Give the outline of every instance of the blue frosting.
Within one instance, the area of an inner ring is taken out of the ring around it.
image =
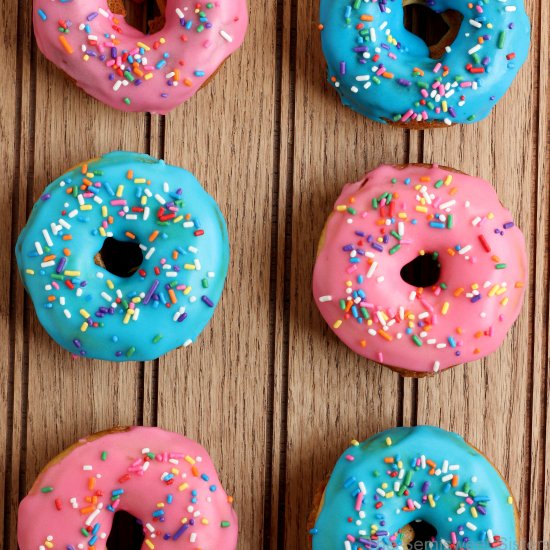
[[[406,29],[403,22],[403,0],[321,0],[320,11],[323,50],[328,64],[329,81],[336,87],[344,104],[367,117],[383,122],[439,121],[447,124],[475,122],[485,118],[496,103],[505,93],[527,57],[530,41],[530,24],[523,5],[523,0],[426,0],[425,4],[438,13],[453,9],[464,16],[458,34],[441,59],[430,59],[430,50],[424,41]],[[423,3],[418,0],[406,4]]]
[[[39,320],[54,340],[75,355],[115,361],[151,360],[177,347],[193,342],[209,321],[220,298],[228,269],[229,251],[225,220],[213,198],[208,195],[191,173],[143,154],[115,152],[71,170],[50,184],[34,207],[27,225],[19,237],[16,247],[17,263],[26,288],[32,298]],[[118,277],[96,263],[95,258],[107,237],[139,244],[144,260],[131,277]]]
[[[379,434],[362,443],[351,446],[338,461],[328,483],[313,533],[313,550],[357,550],[381,548],[401,547],[402,537],[398,530],[421,519],[437,529],[437,548],[447,548],[454,543],[460,548],[496,548],[500,546],[510,548],[516,541],[516,525],[515,508],[506,484],[487,459],[470,446],[458,435],[434,427],[422,426],[413,428],[396,428]]]

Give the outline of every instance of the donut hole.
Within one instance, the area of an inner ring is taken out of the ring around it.
[[[424,288],[433,286],[439,281],[441,268],[438,253],[427,253],[418,256],[408,263],[403,266],[400,273],[401,279],[413,287],[420,288]]]
[[[437,530],[433,525],[426,521],[421,519],[412,522],[406,525],[401,531],[403,543],[403,547],[405,547],[409,550],[424,550],[431,547],[431,543],[435,542],[437,535]]]
[[[447,10],[444,12],[438,13],[434,11],[422,0],[403,0],[404,14],[404,25],[407,30],[424,41],[430,50],[430,57],[437,59],[443,56],[446,47],[451,45],[457,37],[463,18],[461,13],[454,10]]]
[[[145,34],[151,31],[158,31],[164,24],[163,16],[159,8],[157,0],[110,0],[111,6],[111,10],[117,13],[124,12],[124,18],[127,24]]]
[[[131,277],[137,270],[143,262],[143,253],[138,243],[134,241],[121,241],[109,236],[104,241],[103,246],[95,258],[95,263],[118,277],[125,278]]]
[[[141,549],[145,539],[142,523],[132,515],[124,511],[117,511],[114,515],[112,527],[106,545],[107,550],[139,550]]]

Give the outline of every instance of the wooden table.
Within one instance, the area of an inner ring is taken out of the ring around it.
[[[0,34],[5,38],[1,62],[0,147],[4,175],[0,190],[1,211],[0,270],[0,492],[0,548],[16,549],[17,504],[47,461],[81,436],[116,425],[157,425],[198,439],[210,451],[227,490],[234,495],[240,522],[240,549],[307,548],[306,522],[315,489],[352,438],[365,438],[388,427],[429,423],[459,432],[491,458],[510,483],[519,505],[523,535],[530,540],[550,539],[549,348],[549,273],[550,181],[548,113],[550,4],[545,0],[526,0],[533,25],[532,54],[507,95],[487,120],[477,124],[423,132],[404,131],[368,121],[345,109],[326,82],[317,26],[318,0],[250,0],[251,23],[245,46],[228,61],[212,83],[195,98],[166,117],[121,113],[107,108],[78,90],[41,56],[32,37],[30,0],[4,0],[0,12]],[[317,238],[341,186],[381,163],[438,162],[490,180],[526,235],[530,268],[530,284],[523,312],[500,351],[488,358],[421,381],[406,379],[355,356],[330,333],[313,303],[310,287]],[[47,184],[73,164],[117,148],[145,152],[190,169],[217,200],[227,218],[232,245],[232,265],[221,305],[197,344],[146,364],[73,361],[41,328],[17,274],[13,246],[33,204]]]

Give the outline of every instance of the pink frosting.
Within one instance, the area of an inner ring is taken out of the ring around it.
[[[356,353],[386,365],[418,373],[429,373],[483,357],[497,349],[520,312],[527,273],[527,263],[523,234],[513,223],[510,212],[501,205],[492,186],[484,180],[448,171],[435,165],[430,168],[412,165],[402,169],[391,166],[382,166],[368,174],[359,182],[345,186],[327,223],[324,242],[320,248],[313,275],[313,295],[320,312],[337,336]],[[439,279],[435,286],[419,290],[401,279],[401,269],[421,253],[438,253],[441,267]],[[393,195],[389,202],[383,196],[386,192]]]
[[[112,433],[92,441],[85,440],[57,463],[49,467],[38,477],[29,494],[21,503],[19,510],[18,539],[21,550],[70,549],[105,550],[115,511],[126,511],[143,522],[145,537],[143,550],[178,548],[187,549],[235,549],[238,531],[237,518],[208,455],[200,445],[180,435],[155,428],[136,427],[123,432]],[[91,534],[84,536],[83,529]]]
[[[113,14],[108,8],[106,0],[73,0],[66,2],[47,0],[34,0],[34,29],[37,42],[44,55],[73,79],[89,94],[110,106],[122,110],[165,114],[193,96],[225,59],[242,44],[247,29],[248,17],[245,0],[213,0],[209,2],[198,2],[194,0],[167,0],[165,27],[157,34],[146,35],[127,24],[122,16]]]

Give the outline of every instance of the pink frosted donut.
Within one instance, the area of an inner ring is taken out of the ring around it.
[[[220,548],[231,550],[236,548],[238,531],[237,518],[231,504],[232,500],[221,487],[216,471],[206,451],[198,444],[180,435],[155,428],[134,427],[109,430],[80,441],[49,463],[39,476],[28,495],[20,504],[18,520],[18,542],[21,550],[101,550],[120,547],[117,541],[136,540],[143,550],[182,549],[187,550]],[[119,511],[126,517],[125,529],[113,528]]]
[[[216,71],[222,62],[242,44],[247,27],[248,17],[245,0],[216,0],[201,2],[194,0],[157,0],[165,19],[165,25],[160,31],[147,36],[130,25],[122,17],[110,10],[123,11],[123,0],[34,0],[34,32],[39,47],[43,54],[89,94],[107,105],[124,111],[147,112],[165,114],[193,96]]]
[[[513,222],[509,211],[501,205],[493,188],[488,182],[443,167],[423,165],[382,166],[369,173],[359,182],[345,186],[327,223],[319,248],[313,279],[314,299],[322,315],[338,337],[356,353],[390,367],[407,376],[423,376],[488,355],[498,348],[520,312],[527,275],[527,262],[523,235]]]

